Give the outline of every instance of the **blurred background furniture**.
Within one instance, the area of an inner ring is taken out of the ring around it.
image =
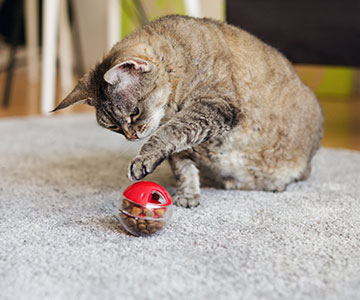
[[[20,44],[25,45],[27,56],[28,80],[33,83],[39,80],[39,65],[42,66],[41,75],[41,112],[44,114],[48,113],[55,105],[55,92],[57,57],[59,64],[59,70],[61,89],[63,94],[69,92],[73,86],[74,78],[74,62],[73,58],[75,49],[79,51],[78,35],[73,40],[73,33],[77,33],[77,19],[75,9],[87,4],[80,0],[73,1],[61,0],[5,0],[1,7],[2,19],[2,29],[7,42],[10,44],[11,48],[6,69],[7,74],[3,97],[3,107],[7,107],[9,103],[12,82],[16,59],[16,50]],[[102,5],[106,10],[107,30],[106,39],[106,49],[110,49],[111,46],[119,40],[120,34],[120,9],[118,0],[106,0]],[[40,34],[42,34],[42,53],[41,57],[42,63],[40,65],[39,41]],[[77,64],[81,65],[81,53],[78,57]],[[69,12],[72,12],[72,24],[70,23]],[[42,19],[38,18],[40,12]],[[13,23],[13,27],[8,25]],[[77,49],[73,48],[78,45]]]
[[[325,134],[323,145],[327,146],[360,149],[360,70],[357,63],[359,57],[358,53],[359,31],[356,16],[359,4],[354,0],[319,2],[313,3],[308,0],[291,2],[259,0],[255,2],[250,1],[216,0],[104,0],[0,0],[0,98],[4,95],[7,86],[12,88],[8,98],[10,104],[5,108],[0,105],[0,117],[45,114],[69,92],[79,78],[99,61],[112,45],[130,32],[152,20],[166,14],[182,14],[219,19],[241,26],[283,52],[290,58],[303,81],[313,89],[319,98],[325,115]],[[11,84],[6,84],[11,51],[10,32],[20,23],[20,39],[13,54]],[[3,11],[5,4],[15,5],[17,1],[22,2],[20,22],[14,21],[14,9]],[[76,112],[89,112],[94,109],[85,105],[76,105],[57,114],[70,114]],[[42,31],[42,23],[48,24]],[[44,59],[49,63],[43,64]]]
[[[103,46],[102,52],[109,50],[121,37],[121,0],[107,0],[103,2],[87,0],[68,1],[64,0],[43,0],[40,11],[42,16],[42,39],[41,100],[41,114],[47,114],[55,105],[56,69],[58,57],[61,88],[63,94],[68,93],[72,88],[74,79],[73,68],[73,47],[72,32],[76,31],[71,26],[69,18],[69,9],[72,9],[73,25],[77,23],[76,11],[80,12],[85,7],[93,6],[93,12],[97,15],[91,20],[80,20],[87,23],[83,28],[96,23],[92,21],[102,15],[106,15],[106,28],[105,41],[96,44]],[[12,79],[15,66],[16,49],[22,37],[22,43],[24,39],[21,34],[25,30],[25,41],[27,52],[28,78],[33,82],[39,79],[39,27],[40,20],[38,16],[40,0],[6,0],[4,4],[5,8],[3,12],[9,11],[11,15],[6,24],[12,24],[16,26],[2,26],[6,28],[12,28],[8,38],[11,48],[3,99],[3,107],[7,107],[9,103]],[[186,14],[201,17],[200,0],[185,0]],[[134,6],[140,16],[141,24],[144,25],[149,21],[143,8],[142,3],[138,0],[133,0]],[[25,26],[22,22],[25,18]],[[80,73],[84,72],[83,67]],[[76,38],[80,38],[80,34]]]
[[[6,67],[6,75],[5,84],[2,101],[2,106],[6,108],[9,104],[11,88],[14,72],[16,56],[16,51],[20,43],[23,43],[24,38],[23,35],[23,0],[14,0],[12,1],[5,1],[1,7],[0,16],[0,26],[2,35],[5,37],[5,41],[10,44],[10,49],[9,53],[8,60]]]
[[[68,93],[72,88],[74,79],[73,74],[73,54],[71,32],[67,6],[67,1],[51,0],[44,0],[43,18],[44,30],[43,36],[42,69],[41,109],[41,113],[45,114],[52,110],[55,106],[55,97],[57,45],[57,36],[59,36],[59,55],[61,86],[63,94]],[[119,1],[115,0],[107,0],[101,4],[105,7],[107,14],[106,48],[108,49],[119,40],[120,24],[120,16]],[[70,1],[70,5],[74,5],[73,10],[75,11],[74,16],[76,16],[76,7],[83,5],[89,5],[83,1]]]

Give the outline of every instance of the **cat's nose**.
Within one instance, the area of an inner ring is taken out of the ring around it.
[[[127,139],[131,140],[138,139],[138,137],[135,131],[129,129],[127,125],[128,124],[123,124],[122,127],[124,133]]]

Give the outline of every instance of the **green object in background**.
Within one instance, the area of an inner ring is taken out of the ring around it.
[[[142,4],[149,20],[150,21],[155,19],[164,15],[173,14],[185,14],[185,10],[183,0],[171,0],[173,1],[165,0],[148,0],[146,1],[142,1]],[[137,28],[141,26],[135,6],[133,0],[122,0],[121,16],[122,24],[122,29],[121,37],[123,38]]]
[[[296,68],[303,82],[313,89],[318,96],[326,95],[339,96],[353,96],[355,89],[355,71],[353,68],[345,67],[331,66],[309,65],[297,65]]]
[[[173,1],[165,0],[154,0],[150,1],[148,0],[147,3],[152,3],[152,6],[154,6],[154,10],[150,9],[149,12],[153,11],[155,13],[150,13],[149,16],[150,20],[152,20],[164,15],[173,14],[177,14],[184,15],[185,13],[184,1],[182,0],[171,0]]]
[[[126,0],[122,0],[121,10],[120,15],[121,13],[121,38],[123,38],[128,34],[137,28],[139,25],[137,14],[133,1]]]
[[[354,90],[354,70],[350,68],[344,67],[327,67],[322,80],[318,86],[315,90],[316,93],[322,95],[327,94],[336,95],[340,95],[349,96],[353,94]]]

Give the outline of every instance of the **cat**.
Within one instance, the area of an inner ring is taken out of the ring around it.
[[[173,199],[175,204],[186,207],[196,207],[200,202],[200,181],[217,188],[282,192],[291,182],[308,179],[311,169],[311,159],[319,148],[323,133],[323,117],[320,105],[313,91],[302,82],[290,62],[278,51],[247,32],[221,21],[172,15],[160,18],[126,36],[122,41],[118,42],[94,69],[81,78],[73,90],[53,111],[62,109],[75,103],[85,103],[95,107],[97,121],[101,126],[123,135],[130,141],[137,141],[149,137],[137,156],[130,163],[127,176],[132,180],[140,180],[155,170],[167,158],[177,182],[177,189]]]

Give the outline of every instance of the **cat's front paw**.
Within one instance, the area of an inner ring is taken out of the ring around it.
[[[198,206],[200,203],[200,196],[199,194],[191,195],[187,195],[182,193],[178,193],[177,191],[173,197],[173,203],[178,206],[189,208],[192,208]]]
[[[139,155],[134,158],[131,162],[129,166],[128,173],[128,178],[133,181],[137,180],[141,180],[143,178],[147,175],[153,172],[156,168],[164,159],[164,158],[158,156],[158,155],[153,154],[149,154],[147,155]]]

